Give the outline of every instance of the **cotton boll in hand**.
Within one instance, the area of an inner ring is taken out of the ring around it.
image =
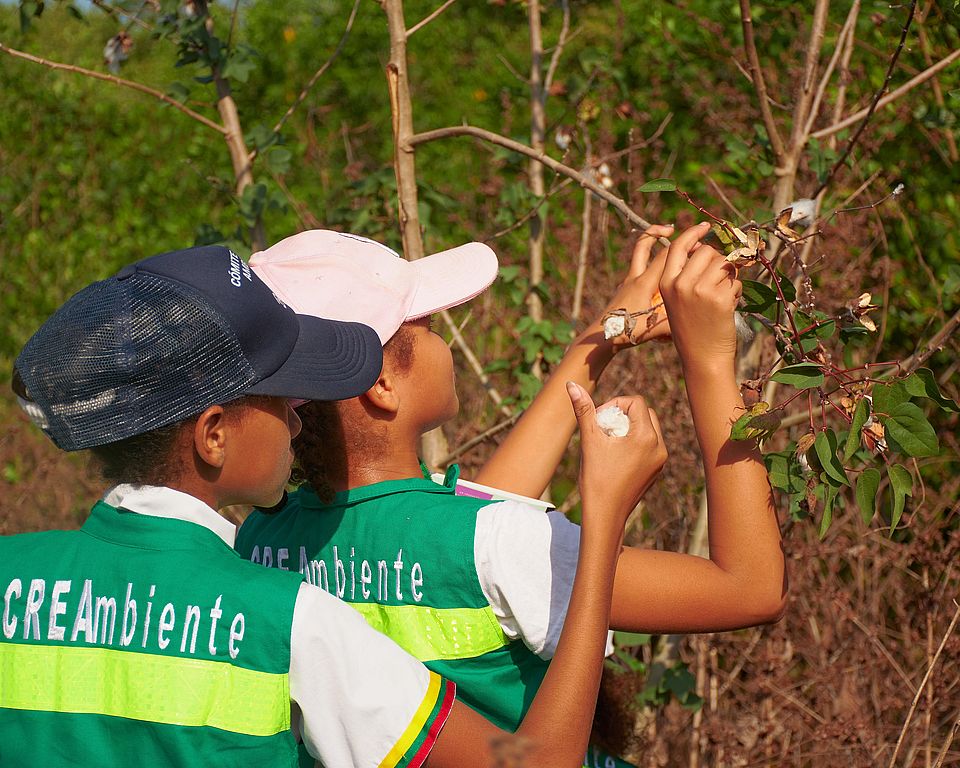
[[[626,436],[629,431],[629,418],[619,407],[614,405],[603,409],[597,412],[596,417],[599,428],[608,436],[621,437]]]

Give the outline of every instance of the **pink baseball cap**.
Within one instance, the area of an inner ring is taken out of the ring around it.
[[[383,344],[394,335],[402,323],[462,304],[483,292],[495,279],[498,268],[497,257],[490,247],[478,242],[472,242],[409,262],[391,248],[362,236],[326,230],[308,230],[287,238],[251,256],[249,263],[259,278],[286,304],[298,313],[336,320],[359,322],[374,328]]]

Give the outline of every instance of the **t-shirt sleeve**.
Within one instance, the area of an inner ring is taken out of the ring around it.
[[[291,636],[290,694],[301,710],[300,731],[306,749],[326,766],[338,766],[418,768],[425,761],[451,709],[455,695],[455,685],[425,667],[389,639],[372,629],[355,610],[313,585],[303,584],[296,600]]]
[[[518,502],[506,501],[485,506],[478,511],[475,541],[475,558],[481,586],[505,633],[511,639],[520,639],[541,658],[548,659],[554,655],[569,603],[579,552],[579,528],[557,511],[545,513]]]

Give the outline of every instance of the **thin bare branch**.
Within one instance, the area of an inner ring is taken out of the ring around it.
[[[513,417],[513,411],[503,403],[503,398],[492,384],[483,367],[473,351],[466,342],[458,327],[447,310],[442,310],[440,314],[451,333],[455,344],[464,356],[468,363],[483,385],[488,395],[506,417]]]
[[[510,225],[488,236],[482,238],[482,241],[486,243],[496,240],[517,229],[528,221],[536,214],[546,201],[570,184],[573,179],[566,178],[562,182],[553,184],[549,190],[522,216]]]
[[[497,54],[498,59],[517,80],[528,85],[528,79],[518,72],[502,54]]]
[[[413,146],[445,138],[459,136],[472,136],[505,148],[536,160],[558,173],[569,177],[607,202],[622,214],[634,225],[644,229],[650,228],[651,224],[635,212],[620,198],[612,194],[597,182],[584,174],[550,157],[544,152],[537,152],[526,145],[490,131],[468,125],[463,125],[436,129],[415,134],[408,140],[409,145]]]
[[[544,78],[544,86],[545,92],[549,92],[551,86],[564,48],[566,44],[569,30],[570,17],[569,0],[561,0],[562,10],[562,23],[558,41],[553,51],[547,72]]]
[[[0,42],[0,52],[57,70],[67,71],[107,82],[146,94],[165,103],[220,134],[226,136],[230,132],[227,128],[192,110],[163,92],[137,82],[77,66],[53,61],[14,49]]]
[[[235,0],[231,16],[230,26],[227,41],[227,48],[229,49],[232,45],[238,19],[238,15],[240,0]]]
[[[921,695],[925,688],[933,671],[937,661],[948,639],[952,633],[960,617],[960,604],[955,603],[957,608],[936,652],[929,664],[926,672],[919,686],[912,702],[889,763],[887,768],[894,768],[898,754]]]
[[[918,352],[901,362],[901,365],[906,372],[911,372],[922,366],[928,359],[943,348],[947,341],[957,330],[960,325],[960,310],[958,310],[932,338]]]
[[[851,7],[843,26],[839,32],[832,56],[824,72],[810,108],[803,135],[807,136],[811,133],[824,95],[835,68],[843,53],[852,46],[852,42],[856,21],[860,8],[860,0],[855,0]]]
[[[921,72],[902,86],[892,91],[877,102],[876,109],[881,108],[891,103],[919,85],[925,82],[956,61],[960,58],[960,47],[937,63]],[[863,119],[869,113],[869,107],[861,110],[834,124],[810,134],[810,138],[824,138],[845,129]]]
[[[359,6],[360,0],[355,0],[344,31],[334,51],[324,64],[313,74],[298,96],[273,128],[273,133],[277,134],[281,131],[286,122],[303,102],[318,80],[329,68],[339,55],[350,35]],[[251,155],[251,162],[256,155],[256,149]]]
[[[124,28],[128,28],[134,24],[139,26],[144,29],[152,31],[153,27],[148,23],[139,18],[139,13],[147,3],[144,3],[135,15],[131,15],[102,0],[91,0],[92,4],[111,16],[124,16],[129,17],[129,21]]]
[[[800,90],[794,108],[794,115],[790,141],[791,159],[792,163],[796,163],[799,153],[806,142],[805,128],[815,93],[814,84],[828,16],[829,0],[817,0],[811,24],[810,37],[806,47],[806,56]]]
[[[581,235],[577,263],[577,267],[571,315],[571,319],[575,322],[579,319],[582,307],[582,298],[587,268],[587,261],[590,243],[592,215],[592,194],[585,189],[582,212],[581,229]],[[592,146],[588,133],[584,130],[585,148],[585,165],[589,166],[591,162]]]
[[[500,432],[514,425],[523,412],[518,411],[462,444],[442,459],[440,465],[448,465],[474,447]]]
[[[766,87],[753,33],[752,14],[749,0],[740,0],[741,22],[744,38],[744,48],[747,56],[750,69],[750,76],[756,90],[760,105],[761,113],[764,122],[774,155],[776,164],[780,166],[784,153],[784,145],[772,113],[768,99]]]
[[[912,0],[908,13],[907,18],[901,31],[901,36],[896,49],[890,61],[884,81],[876,93],[869,108],[862,122],[847,144],[843,152],[831,169],[827,176],[820,184],[814,196],[827,187],[830,182],[839,169],[845,165],[846,161],[865,129],[871,117],[877,108],[879,102],[886,91],[892,78],[897,61],[905,45],[907,35],[915,13],[917,0]]]
[[[451,6],[457,0],[446,0],[441,6],[422,20],[407,30],[406,35],[407,40],[417,31],[435,19]]]

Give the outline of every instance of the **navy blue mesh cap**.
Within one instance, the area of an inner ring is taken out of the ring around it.
[[[298,315],[284,305],[241,259],[224,246],[204,246],[157,255],[124,268],[114,276],[91,285],[74,295],[42,325],[22,350],[15,363],[15,385],[25,410],[62,450],[76,450],[109,443],[162,427],[250,393],[308,400],[334,400],[357,396],[375,383],[382,366],[382,345],[375,331],[364,325]]]

